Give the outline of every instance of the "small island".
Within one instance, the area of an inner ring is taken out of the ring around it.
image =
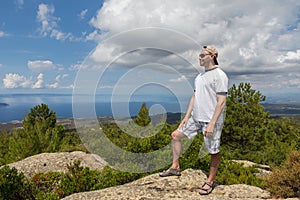
[[[0,107],[9,106],[9,104],[5,103],[0,103]]]

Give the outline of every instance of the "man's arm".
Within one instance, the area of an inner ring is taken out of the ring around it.
[[[188,108],[185,116],[181,122],[179,126],[179,128],[186,124],[188,120],[191,115],[193,108],[194,104],[195,94],[193,94],[190,100]]]
[[[219,117],[222,112],[224,107],[226,104],[226,94],[217,94],[217,105],[216,105],[214,113],[211,120],[206,128],[205,135],[205,136],[209,136],[212,135],[214,131],[214,127]]]

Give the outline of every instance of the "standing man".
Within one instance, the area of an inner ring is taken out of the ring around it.
[[[199,56],[200,66],[205,67],[205,72],[199,74],[195,80],[195,90],[193,96],[192,96],[185,116],[177,129],[171,134],[172,138],[173,161],[170,169],[159,174],[161,177],[172,176],[180,176],[181,174],[179,162],[179,158],[181,153],[181,139],[187,137],[190,139],[197,135],[200,130],[202,130],[205,145],[211,156],[210,171],[207,181],[203,184],[199,192],[202,195],[206,195],[211,193],[213,189],[213,185],[220,162],[220,142],[222,129],[224,121],[224,108],[226,104],[226,99],[228,88],[228,79],[226,74],[218,66],[218,60],[217,62],[218,52],[213,46],[204,46]]]

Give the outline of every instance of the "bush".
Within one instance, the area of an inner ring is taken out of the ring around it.
[[[9,166],[5,165],[0,170],[0,199],[3,200],[9,199],[12,200],[17,199],[15,200],[29,199],[33,199],[33,198],[30,194],[29,186],[27,180],[24,175],[23,173],[19,173],[16,168],[9,168]]]
[[[60,190],[59,185],[62,176],[61,173],[57,172],[48,172],[46,173],[40,173],[36,174],[32,177],[30,181],[30,185],[32,189],[32,192],[37,200],[41,199],[42,200],[46,199],[50,200],[58,199],[63,196],[63,192]]]
[[[255,173],[259,172],[258,171],[258,170],[252,167],[244,167],[243,164],[237,163],[230,161],[222,161],[219,168],[217,177],[216,178],[219,183],[224,185],[239,184],[244,184],[251,185],[259,187],[263,187],[263,180],[255,176]]]
[[[76,160],[74,163],[68,166],[68,172],[62,177],[60,187],[64,197],[65,196],[75,193],[87,191],[97,190],[106,188],[127,183],[137,179],[141,177],[141,174],[127,173],[121,172],[113,169],[107,166],[100,171],[96,170],[91,170],[87,167],[80,166],[80,160]]]
[[[133,173],[123,172],[110,168],[112,167],[107,166],[103,168],[103,169],[101,172],[100,179],[99,183],[96,184],[94,188],[96,190],[102,189],[115,186],[120,185],[131,182],[140,178],[146,176],[146,174]]]
[[[293,151],[289,156],[282,166],[274,169],[272,174],[265,180],[266,189],[269,190],[274,197],[288,198],[291,197],[300,197],[300,151]]]
[[[62,176],[60,187],[62,191],[64,196],[71,195],[69,194],[93,190],[94,185],[100,182],[100,171],[96,170],[91,170],[87,167],[80,166],[81,161],[79,160],[75,160],[72,164],[68,165],[68,171]]]

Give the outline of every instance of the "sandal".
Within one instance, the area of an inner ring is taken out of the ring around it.
[[[200,195],[206,195],[210,194],[213,190],[214,188],[213,187],[213,183],[205,182],[204,183],[200,189],[201,190],[206,191],[204,192],[199,192]],[[207,189],[203,187],[206,185],[210,186],[209,187],[208,189],[207,187]]]
[[[159,175],[160,177],[175,176],[181,176],[181,172],[180,169],[177,169],[171,168],[167,170],[160,173]]]

